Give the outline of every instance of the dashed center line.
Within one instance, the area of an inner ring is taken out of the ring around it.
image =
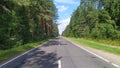
[[[61,68],[61,60],[58,60],[58,68]]]
[[[59,47],[60,45],[60,38],[59,40]]]

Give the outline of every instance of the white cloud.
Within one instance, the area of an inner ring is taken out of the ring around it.
[[[73,4],[79,4],[79,2],[75,2],[74,0],[55,0],[55,2],[62,3]]]
[[[61,33],[65,30],[66,26],[70,23],[70,18],[68,18],[59,22],[60,23],[58,27],[59,30],[59,34],[63,34]]]
[[[69,8],[64,6],[64,5],[56,7],[58,8],[58,11],[62,12],[67,10]]]

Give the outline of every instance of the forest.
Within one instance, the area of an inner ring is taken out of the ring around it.
[[[81,0],[80,4],[77,8],[73,13],[71,17],[70,23],[65,30],[62,35],[68,37],[85,38],[98,39],[102,39],[119,40],[120,42],[120,0]]]
[[[4,50],[13,48],[14,47],[20,46],[30,42],[44,40],[50,38],[56,37],[58,34],[58,30],[56,22],[57,18],[58,18],[56,6],[54,5],[53,0],[0,0],[0,50]]]

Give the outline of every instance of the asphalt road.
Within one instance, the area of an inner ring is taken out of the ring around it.
[[[0,68],[116,68],[116,67],[112,65],[112,64],[105,61],[90,53],[76,46],[70,42],[62,38],[58,38],[51,40],[39,47],[34,49],[27,53],[17,58],[16,59],[9,62],[4,65],[0,66]]]

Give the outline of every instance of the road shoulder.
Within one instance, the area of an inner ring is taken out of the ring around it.
[[[89,47],[78,44],[72,41],[68,40],[69,41],[76,45],[86,49],[87,50],[96,54],[104,58],[105,59],[110,60],[108,61],[114,65],[115,63],[115,65],[120,65],[120,61],[118,60],[120,60],[120,56],[118,55],[117,55],[110,53],[100,50],[99,50]],[[65,38],[64,37],[64,39],[65,39]],[[66,40],[67,40],[67,39],[66,38]],[[119,67],[120,67],[120,66],[119,66]]]

